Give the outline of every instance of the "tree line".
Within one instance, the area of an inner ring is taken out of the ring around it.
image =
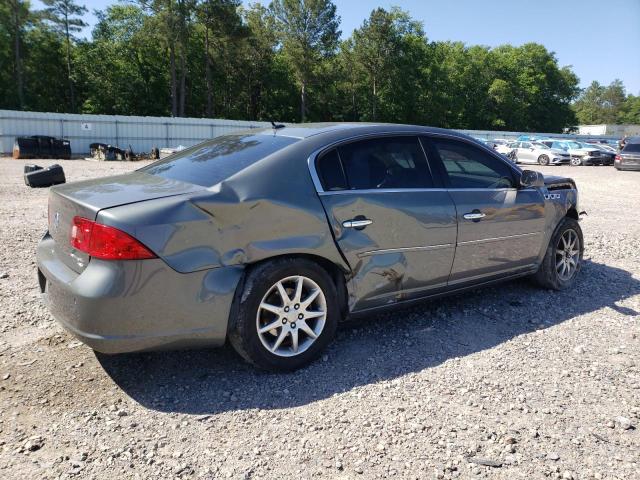
[[[304,121],[377,121],[419,124],[457,128],[556,132],[589,118],[591,124],[609,117],[617,122],[640,122],[638,97],[627,96],[621,83],[617,83],[615,95],[595,83],[581,94],[579,80],[570,67],[560,67],[554,54],[538,43],[491,48],[448,41],[429,41],[422,24],[400,8],[376,8],[348,38],[343,39],[336,7],[330,0],[273,0],[268,7],[256,3],[244,8],[240,0],[133,0],[114,4],[96,13],[97,22],[88,41],[77,36],[85,24],[86,7],[71,0],[43,0],[44,10],[34,10],[27,0],[0,0],[0,108],[42,111],[132,115],[214,117],[251,120]],[[615,117],[610,117],[610,96],[618,102]]]

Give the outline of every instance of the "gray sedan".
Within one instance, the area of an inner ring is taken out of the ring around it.
[[[497,153],[466,136],[446,130],[404,125],[312,124],[244,132],[210,140],[129,174],[62,185],[50,189],[48,230],[37,250],[39,284],[53,316],[67,329],[96,351],[115,353],[157,349],[222,345],[227,339],[244,358],[263,369],[291,371],[314,360],[330,342],[341,319],[528,275],[544,288],[565,289],[573,284],[582,265],[583,239],[578,220],[577,190],[572,180],[519,169]]]

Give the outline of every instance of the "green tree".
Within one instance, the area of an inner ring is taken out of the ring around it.
[[[24,91],[24,59],[23,38],[27,27],[32,19],[29,2],[22,0],[3,0],[0,4],[0,25],[2,25],[2,36],[11,41],[13,48],[12,63],[13,79],[18,108],[24,109],[26,105]],[[12,103],[8,97],[6,101],[8,101]]]
[[[620,110],[618,117],[618,123],[623,124],[640,124],[640,96],[635,96],[630,93],[625,100]]]
[[[585,89],[574,104],[574,109],[576,113],[577,119],[580,124],[612,124],[620,122],[620,115],[626,98],[624,86],[621,81],[616,79],[608,86],[603,86],[598,81],[593,81],[590,86]]]
[[[279,36],[281,46],[295,75],[300,91],[300,115],[301,121],[305,122],[307,111],[307,87],[313,80],[320,64],[335,52],[340,34],[339,28],[340,18],[336,12],[336,6],[329,0],[274,0],[269,7],[275,21],[274,25]]]
[[[66,48],[66,58],[70,103],[71,112],[76,112],[76,106],[73,69],[72,64],[72,42],[76,40],[73,34],[78,32],[88,25],[80,17],[89,11],[85,6],[76,4],[74,0],[42,0],[47,7],[43,12],[43,18],[52,25],[54,31],[59,33],[64,36]]]

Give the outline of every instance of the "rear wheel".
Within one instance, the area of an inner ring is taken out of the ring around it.
[[[541,155],[538,159],[539,166],[540,165],[545,166],[549,164],[549,157],[546,155]]]
[[[563,290],[572,286],[581,268],[584,248],[582,231],[577,221],[566,216],[557,228],[551,239],[541,266],[533,278],[542,287],[558,290]]]
[[[261,264],[249,273],[238,301],[237,314],[230,321],[229,339],[234,348],[243,358],[262,369],[274,371],[288,371],[297,369],[315,360],[333,338],[339,318],[339,311],[336,290],[331,278],[323,268],[311,261],[304,259],[279,259]]]

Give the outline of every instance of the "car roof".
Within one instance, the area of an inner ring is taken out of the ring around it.
[[[348,138],[355,135],[379,134],[384,133],[409,133],[420,134],[437,133],[469,139],[473,137],[457,132],[451,130],[425,126],[400,124],[382,123],[350,122],[334,122],[330,123],[315,123],[297,124],[276,128],[264,128],[249,131],[253,134],[262,134],[291,137],[301,139],[306,139],[311,137],[330,136],[334,140],[342,138]]]

